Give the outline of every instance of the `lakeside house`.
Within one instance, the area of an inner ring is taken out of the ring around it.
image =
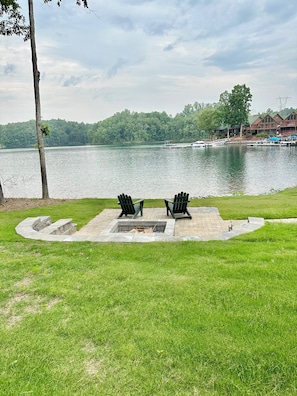
[[[275,136],[277,135],[285,137],[291,136],[297,134],[297,109],[285,117],[283,117],[277,112],[271,113],[267,113],[263,115],[249,116],[248,121],[248,125],[244,125],[242,128],[242,134],[244,138],[249,139],[266,136]],[[229,129],[229,136],[231,137],[240,135],[240,127],[233,127]],[[226,137],[227,131],[226,127],[221,127],[217,132],[220,137]]]
[[[249,126],[244,126],[243,133],[248,136],[249,135],[256,136],[260,134],[275,135],[288,136],[292,135],[296,135],[297,125],[297,112],[294,111],[284,118],[278,113],[268,113],[261,116],[257,116],[249,117]]]

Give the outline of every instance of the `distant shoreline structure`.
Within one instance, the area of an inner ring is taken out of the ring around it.
[[[239,144],[256,147],[262,147],[266,146],[273,147],[282,147],[297,146],[297,135],[293,135],[289,137],[272,137],[265,139],[254,139],[236,138],[232,138],[225,144],[230,145],[235,144]]]

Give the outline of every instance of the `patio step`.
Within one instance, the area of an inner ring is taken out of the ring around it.
[[[51,224],[40,230],[40,232],[45,234],[60,235],[70,235],[76,232],[76,224],[72,223],[72,218],[67,218],[69,219],[61,219]]]

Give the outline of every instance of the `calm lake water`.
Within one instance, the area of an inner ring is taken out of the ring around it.
[[[232,195],[242,193],[252,195],[264,194],[276,190],[280,190],[297,185],[297,147],[260,147],[232,146],[201,148],[162,149],[161,146],[138,146],[124,147],[102,146],[46,148],[46,157],[49,191],[51,198],[81,198],[86,197],[115,198],[119,194],[125,192],[133,197],[154,198],[172,197],[176,192],[185,191],[192,197]],[[34,149],[0,150],[0,176],[3,186],[5,197],[41,198],[41,183],[38,151]]]

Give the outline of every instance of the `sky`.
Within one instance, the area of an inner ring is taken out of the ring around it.
[[[36,36],[42,115],[42,120],[57,119],[89,123],[98,122],[126,109],[136,112],[164,111],[172,116],[183,111],[185,105],[195,103],[217,103],[222,92],[231,90],[236,84],[247,84],[253,96],[251,107],[252,115],[270,108],[277,111],[285,107],[297,108],[297,13],[296,0],[88,0],[89,9],[77,6],[75,0],[63,0],[60,8],[55,0],[45,5],[42,0],[34,0]],[[33,83],[30,42],[18,37],[0,37],[0,124],[27,121],[35,118]],[[19,0],[23,13],[28,17],[27,0]]]

